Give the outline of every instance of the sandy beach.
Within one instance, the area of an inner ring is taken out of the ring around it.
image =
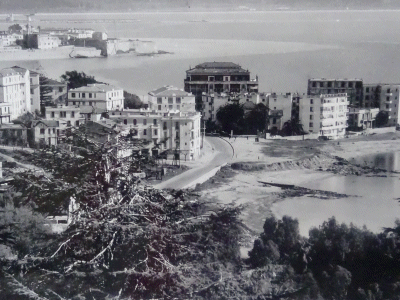
[[[230,166],[224,168],[215,176],[205,183],[197,187],[203,197],[212,201],[218,201],[222,203],[233,203],[244,206],[242,217],[246,225],[255,232],[261,232],[266,217],[271,216],[273,212],[272,208],[274,204],[287,199],[306,196],[316,198],[312,201],[336,199],[330,195],[326,196],[320,190],[308,191],[305,195],[295,190],[285,190],[278,187],[268,186],[261,182],[288,184],[298,186],[312,182],[316,182],[338,176],[342,177],[357,172],[360,178],[374,174],[374,170],[361,168],[351,165],[337,165],[337,157],[346,159],[379,153],[400,151],[400,132],[359,136],[338,140],[321,142],[316,140],[296,141],[260,139],[260,142],[255,142],[254,138],[236,138],[227,139],[235,149],[235,154]],[[336,170],[340,168],[346,171],[341,173]]]

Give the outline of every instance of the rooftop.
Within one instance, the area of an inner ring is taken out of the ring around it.
[[[59,126],[59,122],[55,120],[39,120],[35,122],[34,123],[34,127],[36,127],[39,123],[43,123],[44,124],[48,127],[57,127]]]
[[[20,71],[15,70],[12,68],[7,68],[0,70],[0,77],[3,77],[12,75],[16,75],[20,74]]]
[[[351,79],[347,78],[312,78],[308,80],[311,81],[362,81],[362,79],[354,78],[349,78]]]
[[[203,72],[212,73],[225,73],[223,74],[230,73],[249,73],[249,71],[248,70],[244,70],[241,66],[231,62],[206,62],[195,66],[195,68],[192,68],[186,72],[191,74],[196,73],[205,73]]]
[[[60,86],[65,87],[68,85],[63,83],[62,83],[58,81],[51,79],[48,78],[47,81],[49,81],[45,84],[42,85],[45,86]]]
[[[171,96],[188,96],[193,94],[186,92],[182,89],[177,88],[173,86],[165,86],[160,88],[159,88],[150,92],[149,91],[149,95],[156,96],[162,96],[166,97]]]
[[[122,90],[122,89],[111,85],[103,84],[88,84],[90,85],[80,87],[75,89],[71,89],[70,92],[105,92]]]

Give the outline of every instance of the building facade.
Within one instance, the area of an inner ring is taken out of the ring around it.
[[[61,43],[60,39],[56,36],[51,35],[47,34],[26,34],[24,37],[26,44],[28,48],[39,49],[51,49],[59,47]]]
[[[269,118],[268,130],[274,131],[278,131],[282,130],[284,124],[292,118],[292,112],[293,98],[291,93],[282,94],[272,93],[268,95],[268,100],[267,104],[269,108],[268,114]]]
[[[39,147],[51,146],[55,146],[59,144],[60,140],[64,138],[65,132],[67,125],[66,121],[56,120],[38,120],[32,124],[32,129],[34,133],[34,137],[35,141]]]
[[[148,93],[148,98],[149,108],[153,110],[165,111],[174,110],[185,112],[195,112],[195,96],[191,93],[185,92],[184,90],[171,86],[164,86],[164,87],[154,90]]]
[[[25,69],[20,68],[16,69],[12,68],[9,68],[0,70],[0,106],[1,110],[0,115],[1,122],[11,121],[17,118],[21,115],[29,111],[30,111],[30,90],[29,71]]]
[[[349,110],[348,115],[348,129],[351,130],[357,130],[362,129],[362,130],[375,127],[375,123],[376,117],[379,112],[379,108],[351,108],[351,107],[347,110]]]
[[[348,78],[340,79],[335,79],[316,78],[310,79],[308,81],[307,95],[314,96],[318,96],[324,94],[340,94],[347,93],[350,104],[356,107],[363,107],[363,83],[362,79],[346,79]]]
[[[124,102],[123,89],[115,87],[110,85],[102,84],[90,84],[87,86],[85,86],[74,89],[68,90],[68,97],[67,101],[69,106],[87,106],[101,109],[105,111],[114,110],[122,110],[124,107]]]
[[[67,127],[71,126],[78,127],[82,124],[84,123],[84,117],[81,116],[80,112],[80,108],[75,106],[70,106],[60,105],[62,106],[52,107],[48,106],[45,110],[45,114],[46,120],[52,120],[61,121],[59,120],[66,122]]]
[[[334,139],[344,137],[347,126],[347,115],[349,102],[348,101],[347,94],[324,94],[326,95],[312,96],[308,96],[300,99],[299,108],[299,117],[305,131],[311,133],[317,133],[321,136],[331,139]]]
[[[386,125],[391,126],[395,126],[400,124],[399,118],[400,110],[400,84],[369,84],[364,87],[365,93],[364,100],[366,104],[366,107],[377,108],[384,112],[388,113],[388,121]]]
[[[157,148],[161,151],[171,150],[180,152],[181,159],[186,159],[190,160],[195,159],[200,156],[201,140],[201,132],[200,128],[201,118],[201,114],[197,112],[166,112],[141,109],[138,110],[133,109],[129,110],[111,112],[109,116],[111,120],[114,120],[134,130],[134,138],[149,141],[153,143],[153,147]]]
[[[200,97],[203,92],[210,94],[215,93],[231,93],[258,92],[258,78],[254,79],[251,79],[249,71],[244,69],[239,65],[229,62],[207,62],[198,65],[186,71],[186,78],[184,81],[185,91],[190,92]]]

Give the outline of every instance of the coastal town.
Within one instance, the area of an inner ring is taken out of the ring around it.
[[[88,28],[54,28],[50,27],[46,28],[36,27],[30,24],[34,14],[26,16],[27,20],[26,24],[16,23],[8,27],[8,30],[0,32],[0,53],[3,60],[14,60],[22,56],[26,60],[39,59],[45,55],[49,58],[86,58],[105,57],[132,53],[136,55],[164,54],[164,51],[157,51],[154,43],[150,41],[145,41],[129,39],[121,39],[108,37],[107,32],[101,32]],[[8,20],[11,22],[15,19],[11,15]]]
[[[367,300],[399,299],[400,291],[400,175],[400,84],[382,80],[361,79],[356,70],[338,68],[343,77],[326,75],[315,65],[305,71],[301,90],[289,84],[284,88],[266,84],[265,73],[274,78],[274,66],[260,74],[264,67],[261,53],[270,53],[280,69],[279,55],[273,51],[257,53],[266,46],[261,41],[224,39],[220,44],[213,40],[179,39],[179,28],[209,23],[192,14],[185,21],[175,19],[179,14],[151,12],[147,26],[159,29],[169,25],[178,38],[110,38],[104,24],[117,22],[100,13],[91,24],[80,15],[64,24],[76,23],[78,28],[33,26],[34,14],[2,16],[9,29],[0,32],[0,240],[0,299],[42,300],[71,299],[131,300],[136,299],[208,299]],[[298,47],[300,58],[323,52],[323,60],[331,69],[329,53],[340,48],[290,43],[287,48]],[[252,11],[251,4],[243,3],[239,16],[271,16]],[[135,23],[137,15],[122,14],[120,24]],[[246,48],[239,49],[243,43],[254,51],[248,61],[241,56]],[[41,15],[41,25],[56,21],[59,16]],[[218,56],[196,56],[205,49],[212,53],[214,44]],[[218,20],[213,24],[230,32],[225,23]],[[160,51],[154,41],[159,42],[168,51]],[[172,18],[173,22],[154,22],[158,19]],[[205,16],[218,19],[218,14],[213,12]],[[231,46],[233,55],[223,54]],[[138,25],[136,34],[146,26]],[[245,62],[255,61],[256,68]]]

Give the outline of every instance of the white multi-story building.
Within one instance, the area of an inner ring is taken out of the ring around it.
[[[348,101],[347,94],[324,94],[317,96],[308,96],[300,99],[299,104],[299,118],[305,131],[311,133],[317,133],[322,136],[332,139],[344,137],[347,126],[347,115],[349,102]]]
[[[153,110],[166,111],[172,110],[176,110],[184,112],[195,112],[195,96],[191,93],[186,92],[182,89],[177,88],[172,86],[164,86],[164,87],[154,90],[148,93],[149,108]]]
[[[269,114],[269,119],[268,130],[282,130],[284,123],[290,120],[292,116],[292,108],[293,98],[291,93],[282,94],[272,93],[268,95],[267,102],[269,109],[268,116]]]
[[[244,104],[248,102],[251,102],[255,104],[263,103],[263,104],[267,105],[267,96],[263,94],[255,93],[249,93],[214,93],[210,94],[204,93],[202,95],[202,104],[203,106],[202,111],[202,115],[204,120],[217,121],[216,116],[217,113],[220,108],[221,107],[228,104]]]
[[[200,129],[201,115],[199,112],[185,112],[171,111],[167,112],[141,109],[138,110],[132,109],[131,110],[117,111],[111,112],[109,116],[111,120],[117,121],[134,130],[134,137],[152,142],[154,147],[158,147],[160,151],[171,150],[178,150],[182,159],[195,159],[200,155],[201,141],[201,133]]]
[[[1,122],[8,122],[19,117],[21,115],[29,111],[30,111],[30,91],[29,70],[24,69],[16,67],[17,68],[8,68],[0,70],[0,104],[1,110],[0,114]]]
[[[115,110],[122,110],[124,107],[124,100],[123,89],[115,87],[111,85],[103,84],[90,84],[87,86],[85,86],[74,89],[68,90],[68,105],[79,106],[88,106],[104,110],[104,111]]]
[[[68,106],[60,105],[62,106],[52,107],[48,106],[45,110],[45,115],[47,120],[61,120],[65,122],[66,122],[66,126],[72,126],[79,127],[83,122],[84,124],[84,119],[81,115],[80,112],[80,108],[75,106]]]

